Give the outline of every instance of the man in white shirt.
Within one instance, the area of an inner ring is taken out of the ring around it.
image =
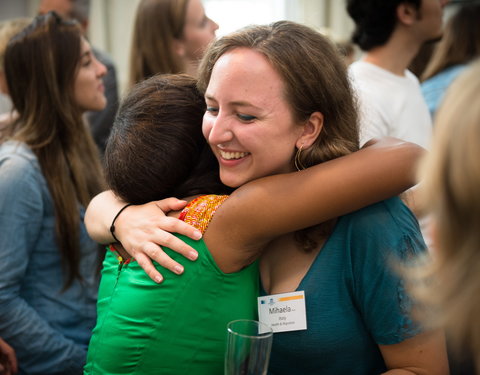
[[[355,23],[355,30],[352,39],[365,53],[362,59],[349,66],[349,73],[358,97],[360,116],[360,136],[362,144],[374,137],[391,136],[416,143],[424,147],[428,148],[432,132],[432,121],[426,104],[423,98],[418,80],[407,68],[410,64],[424,43],[441,37],[443,8],[448,0],[347,0],[347,11]]]

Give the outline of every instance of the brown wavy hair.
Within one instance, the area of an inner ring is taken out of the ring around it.
[[[312,146],[302,151],[299,158],[301,165],[308,167],[349,154],[359,149],[359,136],[356,106],[352,90],[342,58],[334,44],[326,37],[309,27],[289,21],[281,21],[266,25],[256,25],[247,27],[216,40],[207,51],[200,65],[198,87],[203,94],[208,86],[214,65],[223,54],[236,48],[246,47],[262,53],[283,79],[285,87],[284,95],[291,108],[295,122],[304,123],[314,111],[322,112],[324,119],[322,131]],[[296,232],[307,250],[316,246],[316,241],[311,241],[307,231]],[[330,222],[316,229],[322,234],[329,234],[334,225]],[[292,167],[294,162],[292,157]]]

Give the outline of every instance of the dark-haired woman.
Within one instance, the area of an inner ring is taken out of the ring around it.
[[[5,73],[11,98],[18,115],[17,120],[8,128],[7,139],[0,147],[0,252],[2,259],[0,266],[0,334],[16,351],[20,373],[37,374],[80,374],[86,359],[86,350],[96,318],[97,275],[99,255],[98,247],[87,235],[83,221],[84,211],[92,196],[101,191],[103,184],[100,161],[91,136],[82,118],[84,111],[104,109],[106,102],[102,80],[106,69],[95,57],[76,23],[62,20],[54,12],[38,17],[10,41],[5,54]]]

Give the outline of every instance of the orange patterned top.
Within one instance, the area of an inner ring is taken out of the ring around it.
[[[191,201],[182,211],[179,217],[179,219],[187,223],[200,230],[202,234],[204,234],[213,216],[218,208],[228,197],[228,195],[203,195]]]

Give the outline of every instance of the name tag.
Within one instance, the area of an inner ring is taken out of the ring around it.
[[[277,332],[281,332],[303,330],[307,330],[305,300],[304,291],[297,291],[295,292],[285,293],[258,297],[258,305],[259,321],[271,327],[274,333]]]

